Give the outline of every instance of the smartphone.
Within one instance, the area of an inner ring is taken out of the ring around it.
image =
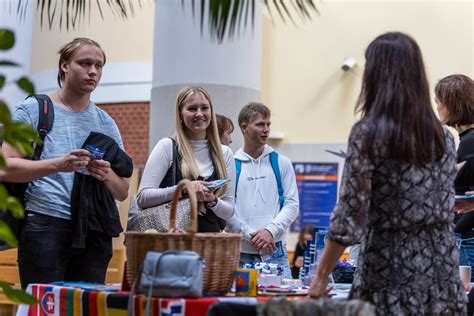
[[[230,179],[223,179],[221,180],[215,180],[208,183],[204,185],[206,188],[213,189],[211,190],[217,189],[221,187],[230,181]]]

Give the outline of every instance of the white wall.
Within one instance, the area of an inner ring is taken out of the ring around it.
[[[317,3],[321,15],[315,15],[311,22],[299,23],[298,27],[276,21],[274,26],[268,25],[264,30],[265,43],[263,52],[264,64],[262,91],[263,99],[273,110],[273,128],[286,134],[285,142],[296,143],[333,143],[346,142],[351,127],[356,119],[353,110],[360,89],[364,63],[364,51],[368,44],[379,34],[395,30],[411,34],[417,41],[422,51],[431,88],[440,78],[453,73],[463,73],[472,77],[474,73],[473,1],[382,1],[341,1],[332,0]],[[355,57],[360,65],[354,71],[345,73],[340,69],[343,59],[349,56]]]

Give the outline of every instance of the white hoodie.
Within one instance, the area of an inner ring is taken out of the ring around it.
[[[241,252],[256,254],[260,252],[250,242],[251,238],[250,234],[260,229],[264,228],[270,231],[274,238],[275,242],[281,241],[285,244],[286,231],[290,225],[297,217],[299,210],[299,202],[298,193],[293,166],[288,158],[280,154],[278,156],[278,160],[285,200],[283,207],[280,209],[276,178],[271,165],[269,154],[274,151],[269,145],[265,145],[263,152],[256,160],[247,154],[240,148],[235,155],[235,159],[241,160],[241,172],[238,181],[235,204],[235,211],[234,215],[227,223],[227,230],[233,232],[242,234],[244,238],[241,244]]]

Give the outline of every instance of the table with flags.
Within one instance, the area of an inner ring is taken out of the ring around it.
[[[35,305],[20,305],[16,316],[64,316],[126,316],[130,293],[121,291],[120,284],[104,285],[81,283],[71,283],[61,282],[57,284],[30,284],[26,291],[37,299],[39,303]],[[205,316],[211,305],[218,302],[232,302],[248,304],[255,304],[259,301],[266,301],[266,297],[204,297],[196,299],[170,298],[152,298],[150,315],[163,316],[167,315],[180,316]],[[138,316],[145,315],[146,296],[142,295],[132,295],[134,315]]]

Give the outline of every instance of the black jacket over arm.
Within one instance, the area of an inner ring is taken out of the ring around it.
[[[111,237],[117,237],[123,230],[120,223],[120,218],[114,197],[107,189],[104,183],[89,175],[86,175],[76,172],[71,197],[71,216],[73,225],[74,237],[72,248],[84,248],[88,229],[100,231]],[[112,170],[120,177],[129,178],[133,172],[133,164],[132,160],[118,145],[113,139],[108,136],[101,133],[91,132],[81,148],[85,148],[85,145],[91,145],[95,147],[99,147],[105,150],[103,160],[110,162]]]

